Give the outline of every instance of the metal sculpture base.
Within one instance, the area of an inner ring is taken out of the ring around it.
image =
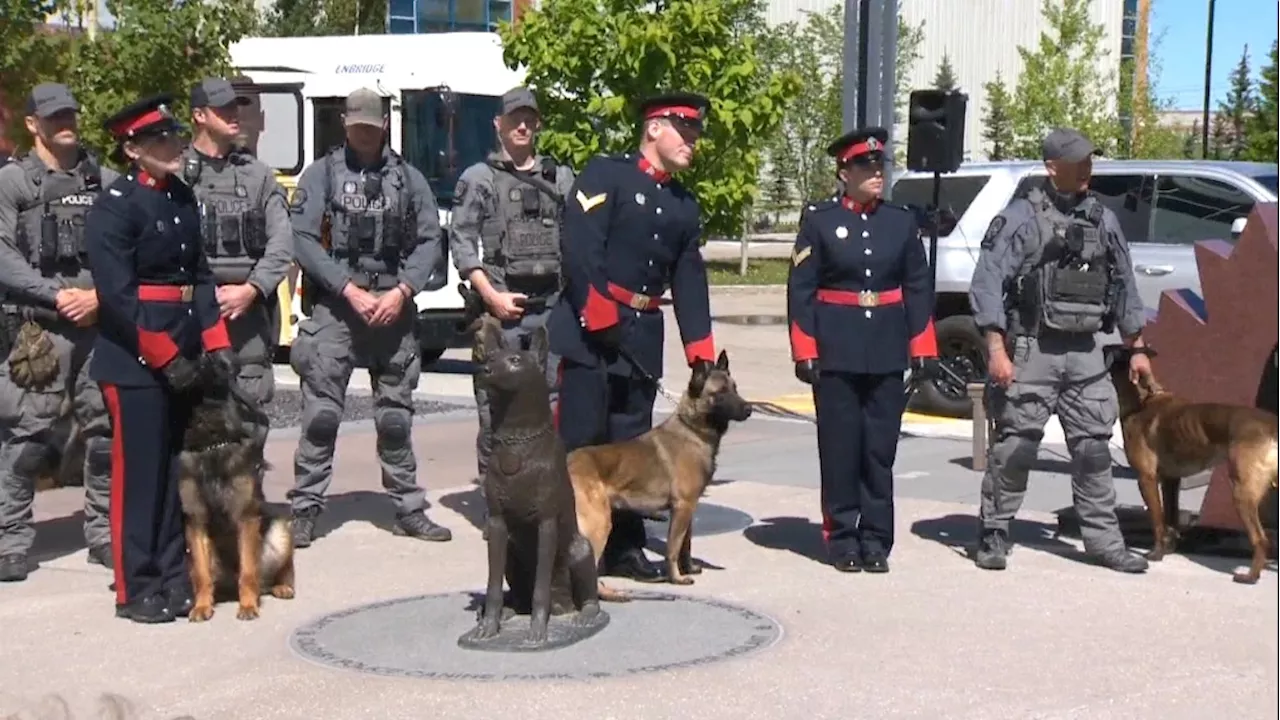
[[[506,607],[503,611],[498,633],[490,637],[479,637],[480,628],[478,624],[460,637],[457,642],[459,647],[470,650],[494,652],[536,652],[554,650],[571,646],[595,636],[609,624],[610,616],[602,609],[589,617],[584,617],[584,613],[576,612],[550,616],[546,639],[539,642],[529,641],[530,615],[517,615],[513,609]]]

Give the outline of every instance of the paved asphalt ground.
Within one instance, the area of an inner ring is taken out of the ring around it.
[[[1143,576],[1123,576],[1087,563],[1075,540],[1055,537],[1053,512],[1071,504],[1064,448],[1048,438],[1014,537],[1018,544],[1006,573],[979,572],[963,554],[973,535],[980,475],[970,469],[968,422],[909,417],[896,462],[897,537],[889,576],[840,575],[821,562],[816,448],[810,423],[757,416],[729,431],[700,523],[745,513],[750,526],[700,534],[692,547],[708,567],[690,587],[609,582],[700,601],[609,605],[612,623],[588,642],[551,654],[478,658],[453,643],[473,616],[458,599],[483,588],[485,563],[473,486],[475,430],[466,352],[458,350],[423,375],[415,446],[433,517],[455,530],[450,544],[421,543],[390,535],[392,511],[381,492],[368,406],[366,378],[356,377],[318,542],[298,554],[298,598],[287,602],[266,598],[256,623],[236,621],[233,604],[221,604],[211,623],[141,627],[112,618],[108,571],[87,564],[79,535],[81,492],[73,487],[41,494],[36,503],[38,569],[26,583],[0,586],[0,625],[4,639],[0,676],[0,718],[50,692],[62,693],[83,718],[98,692],[122,692],[152,717],[338,719],[547,717],[612,718],[1149,718],[1277,717],[1277,578],[1273,565],[1252,588],[1230,582],[1235,558],[1173,555]],[[802,412],[805,387],[791,378],[784,326],[716,323],[716,334],[744,394],[753,400],[783,400]],[[282,365],[277,425],[268,448],[267,499],[282,502],[292,476],[296,378]],[[782,313],[777,289],[715,292],[712,312],[719,318]],[[664,384],[677,392],[687,379],[672,322]],[[1121,503],[1141,504],[1133,479],[1120,467],[1116,482]],[[304,638],[327,638],[332,658],[303,657]],[[323,617],[377,602],[380,608],[336,619]],[[455,593],[388,607],[396,597]],[[1202,489],[1184,492],[1183,507],[1197,508]],[[556,679],[530,680],[557,667]]]

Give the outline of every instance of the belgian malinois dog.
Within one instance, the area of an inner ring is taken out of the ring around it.
[[[239,596],[238,619],[257,619],[263,586],[276,598],[294,598],[294,569],[290,519],[267,513],[259,475],[266,467],[263,442],[251,422],[270,422],[263,412],[234,379],[206,362],[203,366],[198,400],[185,433],[179,460],[179,489],[190,561],[190,577],[195,601],[188,620],[198,622],[212,618],[215,597]]]
[[[722,351],[713,369],[694,372],[674,414],[657,427],[631,440],[577,449],[569,455],[568,462],[576,503],[578,526],[591,544],[598,564],[612,528],[612,508],[625,508],[648,514],[671,510],[667,543],[667,572],[670,583],[685,585],[695,582],[689,575],[702,571],[692,561],[690,545],[691,526],[696,506],[712,478],[721,441],[732,421],[745,421],[752,413],[751,405],[740,396],[729,372],[728,354]],[[599,597],[609,601],[626,601],[630,597],[601,583]]]
[[[1254,551],[1249,571],[1234,573],[1234,581],[1247,584],[1256,583],[1267,560],[1268,541],[1259,516],[1259,506],[1277,484],[1277,416],[1261,409],[1214,403],[1190,403],[1163,389],[1153,376],[1144,376],[1136,386],[1128,375],[1129,352],[1122,348],[1111,348],[1110,373],[1117,392],[1125,452],[1131,468],[1137,473],[1140,491],[1149,513],[1155,543],[1147,558],[1159,562],[1176,544],[1181,480],[1226,462],[1236,508]]]
[[[478,641],[499,635],[504,607],[531,617],[526,643],[536,645],[547,641],[550,616],[578,611],[573,622],[585,625],[600,619],[596,566],[590,547],[579,531],[574,512],[574,496],[566,463],[566,449],[554,427],[545,369],[548,341],[545,327],[534,331],[529,350],[504,347],[500,322],[487,314],[480,322],[476,340],[477,378],[487,389],[491,404],[493,435],[492,457],[483,480],[487,507],[488,580],[485,603],[476,627],[464,637]],[[512,592],[504,598],[504,577]]]

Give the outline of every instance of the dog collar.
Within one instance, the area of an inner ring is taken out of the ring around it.
[[[552,431],[552,427],[549,425],[531,433],[495,433],[492,439],[494,443],[507,445],[516,444],[521,444],[539,438],[548,434]]]

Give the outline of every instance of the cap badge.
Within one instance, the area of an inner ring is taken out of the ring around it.
[[[866,140],[866,146],[868,151],[874,151],[880,148],[878,139],[874,137],[871,137]]]

